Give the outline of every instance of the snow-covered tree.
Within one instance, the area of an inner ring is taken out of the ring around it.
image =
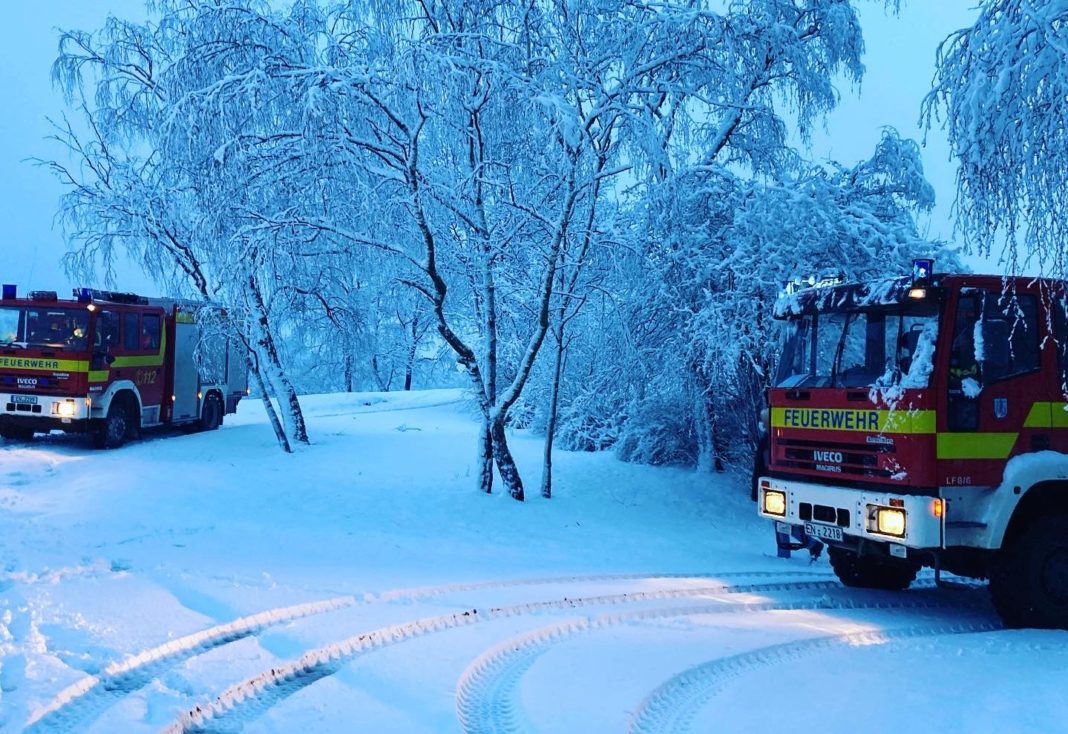
[[[323,184],[304,158],[295,161],[286,151],[300,127],[303,106],[257,71],[267,61],[302,59],[313,39],[288,30],[302,27],[308,7],[296,5],[290,17],[273,19],[261,3],[156,3],[160,20],[139,25],[111,17],[99,32],[69,31],[62,36],[53,76],[72,101],[77,101],[91,133],[79,136],[69,124],[61,130],[61,139],[82,158],[76,171],[54,166],[70,188],[61,209],[73,240],[82,246],[75,259],[85,265],[101,259],[108,264],[119,247],[141,262],[147,273],[172,292],[190,292],[226,305],[239,338],[249,347],[250,365],[264,396],[276,395],[281,409],[281,445],[309,441],[297,395],[282,361],[277,334],[293,310],[294,299],[316,287],[322,274],[308,262],[339,254],[333,243],[274,226],[274,212],[313,203]]]
[[[770,381],[779,340],[772,314],[782,283],[794,277],[833,270],[853,279],[874,279],[888,272],[907,272],[913,257],[935,254],[949,269],[957,264],[954,254],[920,237],[913,216],[933,206],[933,191],[924,178],[917,145],[887,129],[870,159],[851,167],[805,164],[775,180],[742,176],[724,167],[702,168],[672,177],[660,188],[642,224],[644,249],[621,262],[610,285],[616,303],[588,333],[611,333],[612,338],[596,348],[606,367],[579,347],[573,349],[568,379],[587,383],[591,392],[571,388],[577,394],[563,410],[563,444],[578,449],[613,445],[623,458],[654,463],[694,463],[706,470],[745,458],[756,440],[756,422],[763,391]]]
[[[924,103],[922,116],[928,126],[945,125],[952,151],[958,160],[956,213],[960,231],[978,252],[989,254],[997,243],[1005,243],[1005,256],[1012,270],[1017,270],[1021,259],[1032,259],[1049,273],[1066,276],[1068,228],[1064,214],[1068,206],[1068,105],[1068,7],[1060,0],[984,0],[978,4],[978,17],[973,25],[953,33],[939,47],[933,88]]]
[[[80,169],[55,168],[71,187],[63,209],[80,263],[106,263],[122,248],[163,283],[227,303],[265,386],[281,400],[281,436],[302,436],[294,373],[304,385],[410,387],[420,344],[444,344],[460,367],[484,418],[478,441],[477,486],[489,492],[497,471],[511,496],[522,500],[525,491],[504,430],[534,382],[519,419],[547,428],[542,493],[551,495],[551,451],[557,431],[566,447],[604,448],[614,443],[625,456],[658,462],[723,460],[723,435],[737,435],[750,394],[767,379],[770,301],[781,280],[829,258],[896,257],[917,247],[911,212],[930,205],[913,144],[887,133],[872,160],[852,168],[808,165],[789,144],[791,124],[803,136],[836,102],[835,80],[859,80],[863,45],[855,11],[849,0],[705,0],[651,5],[642,1],[366,0],[362,2],[158,0],[155,20],[139,25],[113,19],[97,34],[66,33],[55,74],[90,124],[87,136],[65,127],[59,135],[84,163]]]

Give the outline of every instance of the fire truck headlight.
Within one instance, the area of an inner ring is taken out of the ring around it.
[[[903,509],[869,506],[869,529],[881,534],[904,537],[906,530],[906,513]],[[874,518],[874,524],[870,520]]]
[[[765,489],[763,493],[763,509],[766,514],[785,517],[786,513],[786,493],[777,490]]]
[[[53,404],[53,409],[56,414],[63,418],[70,418],[74,416],[76,412],[76,404],[74,400],[67,400]]]

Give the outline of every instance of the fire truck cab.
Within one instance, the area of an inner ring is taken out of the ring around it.
[[[204,332],[197,320],[206,304],[89,289],[75,289],[73,299],[59,299],[54,291],[35,291],[20,299],[14,286],[4,284],[0,306],[0,436],[9,440],[29,440],[34,433],[55,430],[91,434],[99,448],[114,448],[139,435],[140,429],[156,426],[188,426],[208,430],[218,428],[225,415],[234,412],[247,387],[244,353],[223,336]]]
[[[828,543],[831,566],[845,585],[889,589],[906,589],[923,565],[969,577],[989,578],[993,603],[1009,626],[1068,627],[1068,340],[1065,281],[961,274],[933,275],[931,261],[918,261],[913,276],[872,283],[833,284],[782,295],[775,314],[787,324],[776,384],[768,391],[768,441],[756,480],[759,514],[783,526],[802,525],[809,534]]]

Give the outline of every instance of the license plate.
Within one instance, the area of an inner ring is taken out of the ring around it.
[[[11,398],[12,403],[21,404],[37,404],[38,400],[38,397],[33,395],[12,395]]]
[[[843,538],[843,530],[839,527],[810,523],[805,523],[805,533],[811,537],[842,542]]]

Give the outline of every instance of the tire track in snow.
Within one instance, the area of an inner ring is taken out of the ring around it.
[[[822,650],[841,646],[872,645],[910,638],[986,632],[1003,629],[999,623],[988,621],[920,625],[895,629],[839,634],[783,643],[707,662],[677,674],[647,695],[632,715],[627,734],[677,734],[690,731],[695,717],[705,703],[728,681],[764,667],[794,659]]]
[[[568,597],[479,610],[475,608],[383,627],[307,651],[298,659],[281,664],[229,687],[213,701],[197,705],[180,715],[172,725],[162,730],[162,734],[200,734],[237,730],[289,696],[336,672],[353,659],[376,649],[439,632],[488,621],[549,611],[695,597],[713,594],[730,594],[787,591],[825,590],[839,587],[838,581],[814,581],[692,587],[630,592],[584,597]]]
[[[909,599],[899,598],[884,600],[867,599],[834,601],[824,598],[791,602],[776,601],[731,603],[726,600],[710,605],[666,608],[575,619],[552,625],[506,640],[481,654],[467,667],[458,680],[456,690],[456,710],[461,729],[466,734],[483,734],[524,731],[523,723],[516,715],[515,692],[522,677],[539,657],[560,642],[567,638],[637,621],[719,613],[733,614],[772,611],[819,610],[836,611],[871,609],[960,609],[978,606],[937,599]]]
[[[37,734],[57,730],[69,730],[100,714],[114,699],[135,691],[150,681],[161,668],[260,632],[269,627],[297,619],[329,612],[354,605],[357,599],[348,596],[268,610],[194,633],[146,650],[109,665],[99,674],[83,678],[60,692],[51,702],[31,716],[26,725],[25,734]]]
[[[83,678],[61,691],[46,705],[32,715],[26,724],[25,734],[41,734],[94,720],[116,700],[141,688],[162,672],[166,667],[260,632],[271,626],[361,603],[368,604],[411,601],[455,593],[527,586],[625,581],[694,578],[830,578],[830,574],[812,571],[733,571],[721,573],[604,574],[508,579],[397,589],[365,594],[359,600],[350,595],[323,601],[267,610],[198,632],[135,654],[108,666],[99,674]]]
[[[835,578],[834,573],[814,571],[731,571],[722,573],[708,572],[686,573],[637,573],[554,576],[469,582],[437,586],[416,587],[392,590],[364,595],[363,600],[369,602],[413,601],[434,596],[441,596],[446,594],[527,586],[539,586],[559,584],[579,584],[624,581],[643,581],[693,579],[744,578],[791,578],[830,579]]]
[[[416,405],[385,407],[368,410],[357,410],[353,411],[317,414],[311,411],[310,415],[315,418],[355,417],[365,415],[395,412],[414,411],[446,406],[463,404],[468,402],[467,398],[462,397],[439,402]],[[357,407],[372,407],[366,405],[356,406]],[[381,403],[374,403],[371,405],[378,405]]]

